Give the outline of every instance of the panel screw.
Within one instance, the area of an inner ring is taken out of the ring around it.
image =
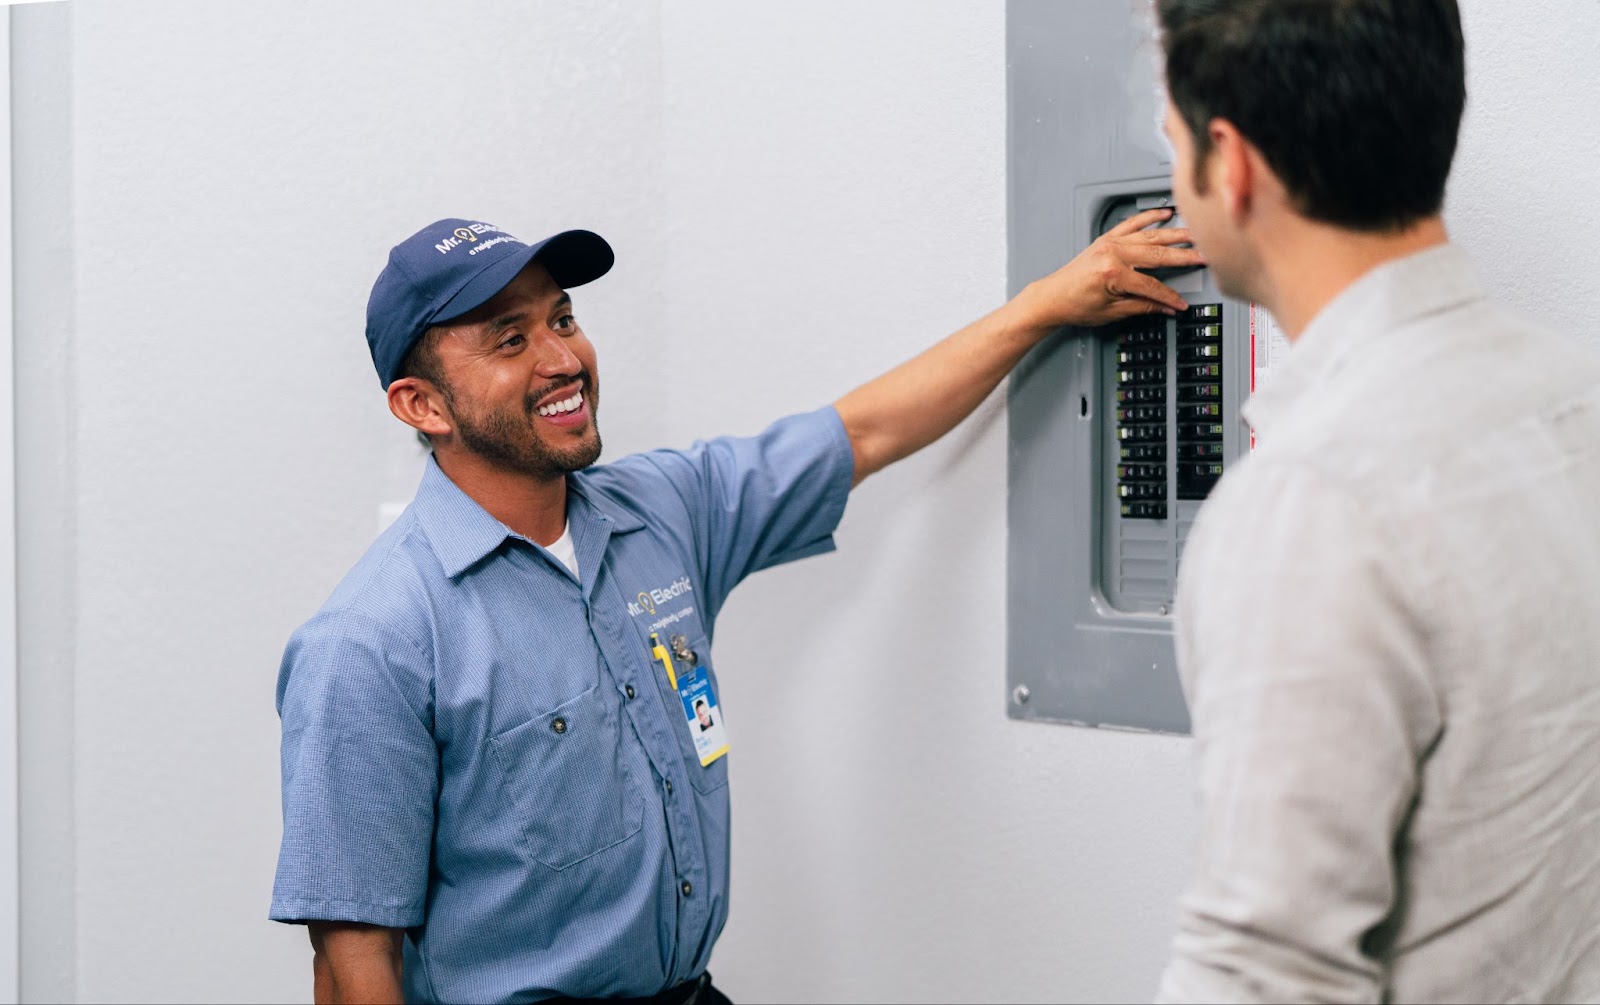
[[[1162,604],[1158,609],[1158,614],[1165,616],[1169,614],[1170,610],[1168,605]]]
[[[1012,695],[1013,701],[1018,705],[1023,705],[1027,703],[1031,696],[1031,690],[1025,685],[1019,684],[1014,689]]]

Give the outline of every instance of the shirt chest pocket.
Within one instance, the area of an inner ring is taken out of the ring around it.
[[[644,800],[620,747],[622,736],[616,713],[603,689],[594,687],[553,709],[491,738],[490,747],[499,770],[506,804],[517,817],[531,857],[555,870],[562,870],[619,845],[641,832]]]

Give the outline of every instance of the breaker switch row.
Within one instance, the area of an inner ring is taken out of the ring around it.
[[[1164,404],[1167,400],[1167,388],[1163,385],[1157,386],[1144,386],[1120,388],[1115,392],[1116,401],[1120,404],[1127,403],[1141,403]]]
[[[1118,485],[1118,496],[1124,499],[1141,500],[1164,500],[1166,496],[1166,482],[1125,482]]]
[[[1117,378],[1119,385],[1164,384],[1166,380],[1166,366],[1152,366],[1134,369],[1124,369],[1118,371]]]
[[[1119,332],[1117,336],[1117,343],[1119,347],[1154,347],[1164,349],[1166,345],[1166,332],[1160,328],[1142,327]]]
[[[1166,461],[1167,451],[1165,443],[1155,444],[1136,444],[1122,443],[1119,449],[1119,459],[1123,462],[1138,462],[1149,463]]]
[[[1199,442],[1180,445],[1177,456],[1181,460],[1213,460],[1220,461],[1223,457],[1223,444],[1219,442]]]
[[[1124,518],[1141,519],[1167,519],[1167,504],[1163,502],[1124,502],[1121,507],[1121,514]]]
[[[1119,422],[1128,423],[1165,423],[1168,411],[1164,405],[1147,406],[1119,407],[1116,411]]]

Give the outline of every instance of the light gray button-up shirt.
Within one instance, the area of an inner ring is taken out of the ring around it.
[[[1245,409],[1261,446],[1225,476],[1202,511],[1185,557],[1178,594],[1178,654],[1194,726],[1201,811],[1197,873],[1180,903],[1179,936],[1159,993],[1162,1001],[1600,1001],[1600,361],[1575,339],[1542,332],[1487,301],[1461,250],[1444,245],[1377,268],[1344,292],[1309,325],[1282,370]]]

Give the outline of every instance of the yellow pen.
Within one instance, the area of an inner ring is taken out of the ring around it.
[[[677,690],[676,676],[670,656],[665,648],[660,642],[656,633],[652,633],[650,639],[652,646],[651,652],[652,657],[660,661],[666,670],[669,682],[673,689]]]

